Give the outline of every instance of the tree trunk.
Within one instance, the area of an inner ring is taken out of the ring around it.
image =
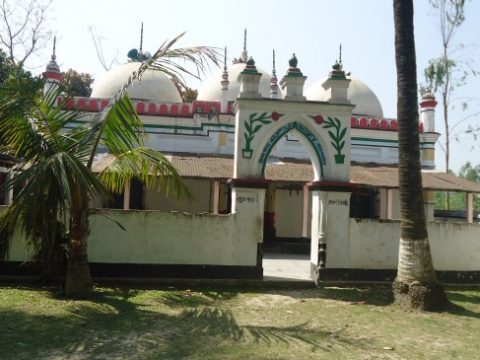
[[[65,287],[65,291],[68,296],[80,298],[84,297],[90,292],[92,285],[87,253],[87,236],[89,231],[88,216],[88,198],[82,193],[80,189],[77,189],[75,199],[71,201],[73,203],[70,216],[70,238],[68,242],[68,260],[67,273]]]
[[[443,288],[438,284],[433,267],[426,226],[420,162],[419,136],[418,129],[418,108],[415,47],[413,25],[413,0],[394,0],[395,50],[397,73],[397,113],[399,128],[399,181],[401,216],[401,234],[399,252],[399,259],[397,277],[393,285],[395,301],[404,308],[424,310],[442,310],[447,302]]]

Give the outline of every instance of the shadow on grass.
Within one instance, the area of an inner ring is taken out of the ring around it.
[[[233,313],[229,309],[213,306],[216,301],[235,297],[237,292],[218,293],[213,291],[202,293],[202,298],[191,301],[183,298],[182,292],[159,293],[158,301],[165,301],[170,307],[159,306],[155,308],[141,300],[142,290],[114,289],[97,289],[88,299],[76,301],[66,299],[44,288],[23,288],[32,292],[32,302],[19,306],[0,306],[0,345],[3,359],[29,358],[33,353],[37,358],[79,356],[83,359],[116,358],[122,359],[139,358],[175,358],[195,357],[222,358],[225,354],[231,356],[238,348],[256,358],[262,358],[261,350],[257,357],[257,347],[268,347],[281,342],[287,348],[298,343],[328,352],[333,345],[363,347],[359,340],[349,338],[343,331],[332,333],[309,327],[307,322],[286,327],[276,326],[242,326],[238,324]]]
[[[480,297],[477,295],[464,292],[460,293],[460,292],[447,291],[447,295],[450,302],[446,311],[451,314],[461,316],[476,318],[480,319],[480,312],[475,312],[467,308],[475,304],[480,311]]]
[[[184,307],[195,307],[199,306],[212,305],[218,301],[223,301],[230,300],[234,298],[239,294],[235,291],[217,291],[213,290],[201,291],[192,291],[187,289],[187,290],[173,292],[173,291],[164,293],[162,297],[157,300],[173,308]]]
[[[393,296],[391,287],[386,285],[372,285],[370,286],[362,286],[354,287],[350,286],[346,287],[319,287],[312,289],[307,289],[275,290],[267,289],[261,292],[267,294],[278,294],[288,296],[292,298],[300,300],[315,299],[326,299],[340,301],[355,304],[361,304],[379,306],[386,306],[393,303]]]

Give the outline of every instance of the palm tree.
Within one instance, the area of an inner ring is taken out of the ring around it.
[[[418,109],[415,48],[413,24],[413,0],[394,0],[395,52],[397,72],[397,114],[399,126],[399,181],[401,216],[401,236],[400,241],[398,270],[396,279],[393,285],[395,299],[402,307],[426,310],[442,310],[448,302],[442,286],[438,284],[433,266],[428,239],[424,209],[424,204],[420,160],[418,125]]]
[[[62,111],[61,107],[54,106],[58,93],[50,91],[45,97],[37,96],[31,103],[19,96],[5,96],[0,99],[0,150],[21,160],[15,170],[17,174],[5,186],[4,191],[21,186],[21,190],[7,210],[0,214],[0,256],[5,259],[13,230],[20,226],[39,258],[46,262],[53,258],[59,241],[62,237],[62,224],[65,224],[68,265],[65,285],[66,295],[83,296],[92,288],[87,253],[87,238],[89,230],[89,200],[98,196],[108,196],[110,192],[121,192],[132,178],[140,179],[147,187],[161,187],[177,196],[189,195],[176,170],[162,154],[144,146],[142,124],[125,90],[134,81],[140,80],[143,73],[150,68],[161,71],[183,84],[183,73],[200,76],[212,60],[217,65],[217,51],[207,47],[171,49],[181,35],[169,42],[164,43],[152,57],[141,64],[138,71],[132,74],[107,108],[89,121],[72,129],[65,129],[66,125],[79,117],[79,113]],[[91,172],[94,158],[100,147],[108,150],[116,159],[110,167],[98,175]],[[173,60],[182,59],[195,65],[195,74]]]

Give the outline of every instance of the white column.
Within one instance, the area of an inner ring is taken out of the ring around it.
[[[469,192],[467,193],[466,194],[466,199],[467,217],[467,223],[473,223],[473,193]]]
[[[393,189],[387,189],[386,192],[386,219],[387,219],[391,220],[393,217]]]
[[[303,187],[303,197],[302,218],[302,237],[307,239],[308,235],[308,228],[309,208],[309,193],[308,186],[305,184]]]
[[[124,200],[123,209],[125,210],[129,210],[130,208],[130,182],[128,182],[125,184],[124,193]]]
[[[220,188],[220,184],[218,180],[217,181],[213,181],[212,186],[212,213],[214,214],[218,214],[219,212],[219,206]]]
[[[312,216],[311,225],[311,252],[310,256],[311,268],[311,277],[316,280],[318,277],[318,268],[325,268],[327,237],[326,227],[327,215],[326,209],[327,193],[319,190],[312,190],[312,207],[311,212]]]

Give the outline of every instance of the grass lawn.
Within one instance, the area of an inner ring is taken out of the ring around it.
[[[204,288],[200,289],[181,289],[133,290],[117,288],[98,288],[88,300],[74,301],[61,298],[48,288],[5,286],[0,288],[0,359],[428,359],[480,359],[480,290],[465,291],[451,290],[447,293],[453,304],[447,312],[433,314],[405,313],[391,305],[391,294],[388,288],[323,288],[303,290],[257,290]]]

